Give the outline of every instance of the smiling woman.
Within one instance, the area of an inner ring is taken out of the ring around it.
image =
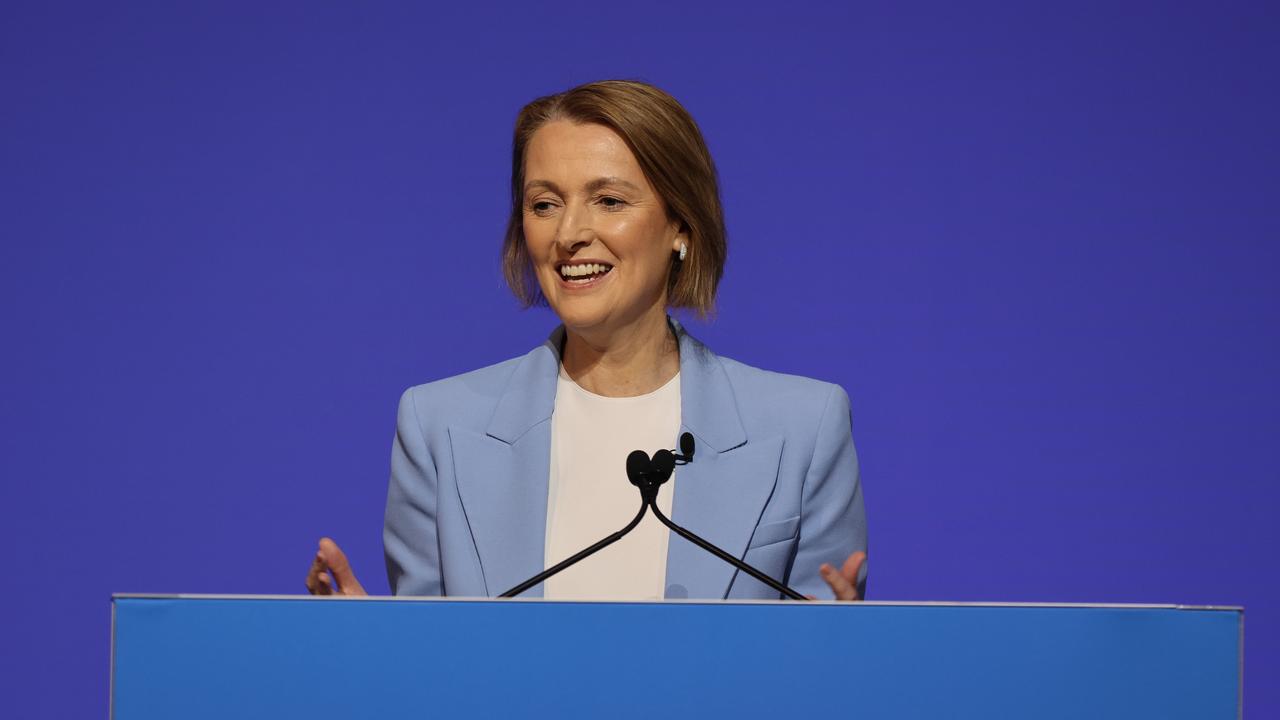
[[[638,500],[624,473],[630,451],[670,448],[685,431],[695,436],[699,455],[658,491],[657,504],[663,513],[785,584],[808,593],[855,601],[863,596],[866,573],[866,523],[846,393],[836,385],[757,369],[713,354],[666,314],[671,307],[711,311],[727,251],[715,166],[695,121],[674,98],[649,84],[606,80],[533,101],[518,114],[513,145],[511,213],[503,247],[503,270],[514,294],[527,306],[548,304],[562,322],[544,345],[504,363],[411,388],[401,398],[384,533],[389,581],[395,594],[484,596],[497,594],[621,527],[634,515]],[[778,598],[777,590],[742,574],[647,518],[620,542],[533,587],[528,594],[577,599]],[[324,538],[311,566],[306,585],[313,594],[364,594],[338,545]]]
[[[609,166],[627,169],[624,175],[602,174],[589,180],[585,190],[595,193],[607,187],[616,187],[617,194],[604,194],[616,203],[604,203],[609,209],[628,200],[627,193],[646,196],[644,202],[661,204],[668,221],[678,220],[689,243],[681,263],[671,267],[667,287],[670,307],[694,308],[705,315],[712,307],[726,257],[725,231],[714,164],[696,123],[676,100],[659,89],[641,83],[608,81],[579,87],[565,93],[538,99],[523,108],[517,119],[513,146],[512,207],[504,244],[504,271],[514,293],[528,306],[545,300],[538,291],[539,282],[530,274],[529,251],[525,246],[527,201],[531,190],[546,179],[529,169],[534,162],[533,139],[550,125],[568,125],[583,129],[602,145],[583,150],[584,155],[595,151],[601,174]]]
[[[680,275],[681,262],[673,259],[684,248],[688,254],[688,232],[647,180],[629,147],[613,130],[598,124],[557,120],[546,123],[531,137],[525,152],[524,171],[531,178],[524,185],[521,219],[515,238],[509,235],[508,246],[522,249],[510,261],[536,277],[541,296],[553,309],[576,340],[565,344],[565,370],[584,388],[602,395],[639,395],[666,383],[678,370],[676,349],[667,327],[665,311],[670,283]],[[594,350],[616,347],[623,339],[639,353],[650,356],[648,361],[633,363],[626,374],[609,380],[598,373]]]

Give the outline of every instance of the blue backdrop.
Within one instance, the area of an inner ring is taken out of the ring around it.
[[[6,3],[0,10],[0,468],[4,572],[0,681],[11,716],[87,716],[106,709],[110,592],[298,593],[317,537],[330,533],[346,547],[370,591],[386,592],[379,536],[396,401],[403,388],[524,353],[556,324],[547,310],[521,311],[503,287],[498,267],[513,116],[526,100],[594,78],[631,77],[658,83],[683,101],[702,125],[721,170],[731,252],[717,320],[691,329],[719,353],[756,365],[840,382],[850,393],[869,513],[873,599],[1220,603],[1248,606],[1246,702],[1256,717],[1280,713],[1280,595],[1275,570],[1280,346],[1280,212],[1280,27],[1275,3],[951,3],[938,1],[755,8],[736,3],[472,4],[464,10],[402,3]]]

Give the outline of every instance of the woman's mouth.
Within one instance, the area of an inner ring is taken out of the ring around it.
[[[613,266],[608,264],[586,262],[588,263],[576,263],[560,265],[557,269],[562,284],[574,288],[583,288],[592,286],[599,282],[612,271]]]

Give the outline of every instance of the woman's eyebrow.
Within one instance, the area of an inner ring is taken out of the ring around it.
[[[610,186],[615,186],[639,192],[640,188],[631,182],[615,176],[608,177],[600,177],[588,183],[585,188],[587,192],[593,192],[602,188]]]
[[[640,188],[633,183],[616,176],[608,176],[594,179],[586,184],[585,191],[590,193],[605,187],[614,186],[628,189],[639,192]],[[552,181],[541,179],[534,179],[527,182],[524,187],[524,193],[528,193],[535,188],[543,187],[559,194],[563,194],[560,187]]]
[[[548,180],[535,179],[527,182],[524,187],[524,191],[526,194],[535,188],[543,187],[559,194],[561,193],[559,186],[553,182]]]

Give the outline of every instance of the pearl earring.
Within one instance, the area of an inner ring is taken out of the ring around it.
[[[687,246],[685,243],[681,243],[679,254],[679,260],[684,261],[687,255]]]

